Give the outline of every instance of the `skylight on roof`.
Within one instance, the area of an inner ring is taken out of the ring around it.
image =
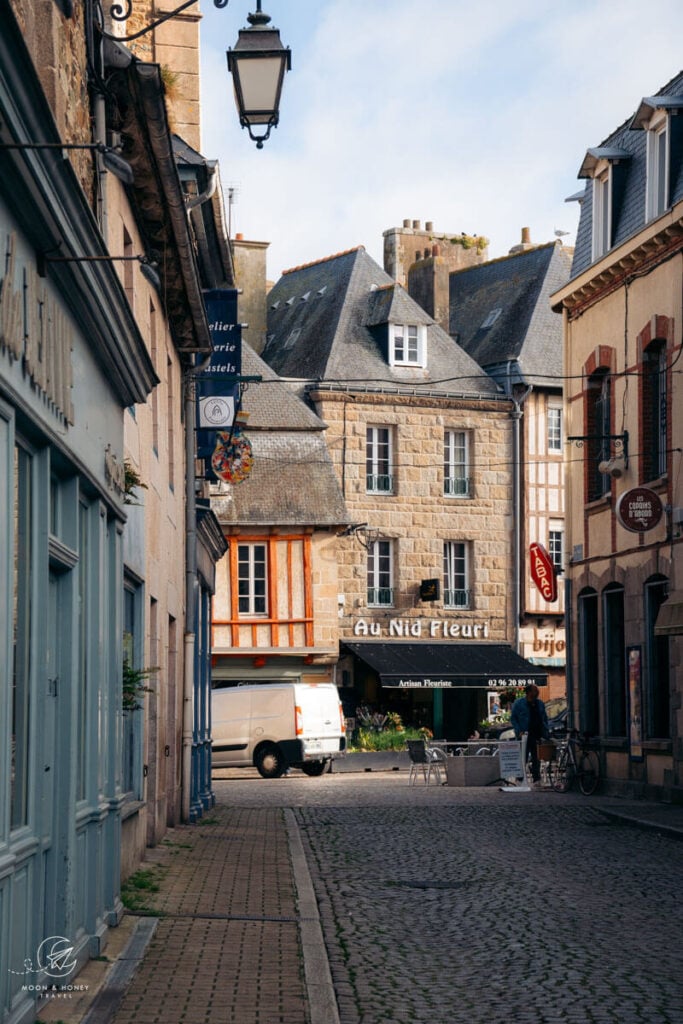
[[[502,308],[498,307],[491,310],[485,319],[482,323],[480,329],[485,329],[491,327],[496,321],[502,312]]]

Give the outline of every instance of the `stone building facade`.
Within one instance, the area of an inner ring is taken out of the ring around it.
[[[262,357],[309,401],[327,426],[326,440],[350,521],[338,538],[339,584],[337,603],[340,649],[336,676],[347,715],[363,704],[400,713],[405,722],[424,725],[450,737],[466,737],[486,715],[488,691],[534,677],[545,681],[545,675],[511,651],[512,625],[507,597],[511,580],[511,404],[490,377],[360,248],[287,271],[269,294],[268,340]]]
[[[683,428],[680,377],[683,263],[683,128],[679,111],[683,103],[683,75],[679,75],[654,95],[641,100],[635,114],[598,146],[587,151],[579,175],[586,179],[571,279],[552,299],[564,316],[567,434],[571,446],[567,476],[568,579],[571,590],[567,609],[572,672],[568,690],[577,726],[597,738],[608,789],[620,793],[683,800],[683,563],[682,558],[683,486],[680,468]]]

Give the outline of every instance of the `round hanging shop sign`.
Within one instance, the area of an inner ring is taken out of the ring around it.
[[[646,532],[656,527],[660,522],[663,512],[663,506],[660,498],[656,492],[644,487],[638,487],[624,492],[618,500],[616,507],[616,514],[619,521],[628,531],[640,533]]]

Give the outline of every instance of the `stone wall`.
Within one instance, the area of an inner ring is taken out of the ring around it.
[[[328,424],[328,448],[341,484],[352,524],[367,524],[368,534],[361,529],[339,540],[339,591],[345,596],[340,623],[342,637],[358,636],[359,620],[377,622],[388,629],[391,620],[406,620],[408,627],[394,625],[393,630],[409,629],[415,621],[423,622],[423,640],[435,628],[433,639],[444,639],[444,628],[455,622],[461,627],[447,639],[460,635],[507,642],[513,640],[508,608],[512,576],[511,521],[512,472],[510,419],[506,407],[495,403],[465,402],[380,395],[318,392],[311,394],[321,418]],[[472,558],[472,607],[464,610],[446,609],[443,600],[422,602],[419,595],[421,580],[443,576],[443,542],[448,540],[469,542]],[[394,601],[391,608],[367,608],[367,552],[362,542],[375,531],[396,543]],[[473,489],[471,499],[443,496],[443,446],[445,429],[471,431]],[[389,426],[393,430],[395,458],[395,493],[389,495],[366,492],[366,427]],[[447,624],[431,627],[434,620]]]

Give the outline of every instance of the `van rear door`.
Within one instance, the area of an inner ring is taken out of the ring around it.
[[[342,739],[343,733],[339,698],[337,688],[332,684],[296,684],[295,689],[295,701],[298,709],[297,716],[298,735],[302,741],[305,756],[326,755],[339,752],[343,747]]]

